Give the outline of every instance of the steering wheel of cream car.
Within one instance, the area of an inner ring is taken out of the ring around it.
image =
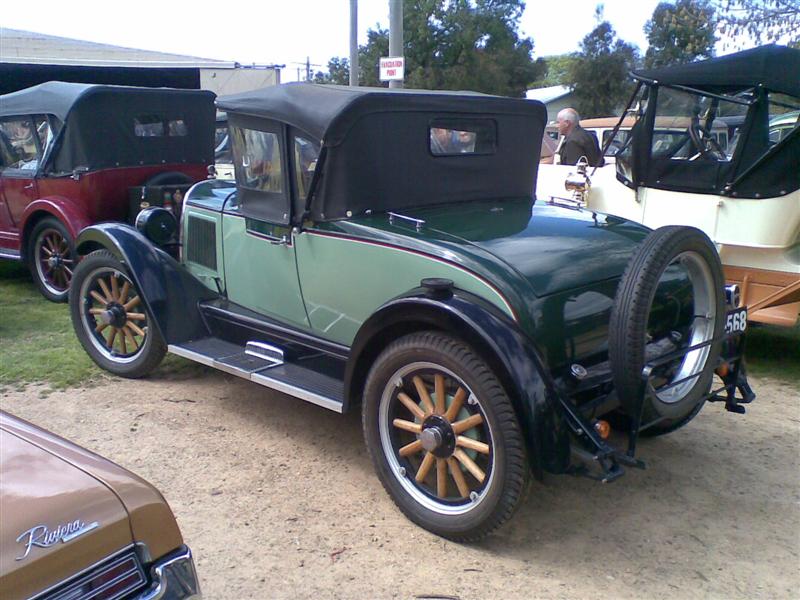
[[[715,137],[710,134],[707,130],[700,125],[698,117],[693,117],[688,131],[692,142],[697,149],[700,156],[714,161],[727,160],[727,156],[725,152],[721,147]]]

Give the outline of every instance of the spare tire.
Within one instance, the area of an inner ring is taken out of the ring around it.
[[[615,388],[624,411],[633,416],[637,414],[645,387],[642,373],[645,365],[659,358],[705,342],[711,343],[666,362],[653,369],[651,381],[656,392],[645,397],[643,409],[644,422],[660,419],[656,427],[661,432],[671,431],[685,424],[698,413],[710,387],[721,349],[724,324],[724,281],[721,263],[714,244],[701,230],[689,227],[669,226],[654,230],[640,245],[628,264],[620,282],[610,320],[609,355]]]
[[[177,171],[167,171],[165,172],[157,173],[144,182],[143,186],[183,185],[194,183],[194,180],[185,174]]]

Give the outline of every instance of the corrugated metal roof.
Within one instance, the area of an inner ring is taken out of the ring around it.
[[[22,64],[70,65],[97,66],[167,68],[175,67],[198,68],[233,68],[239,66],[236,62],[211,59],[129,48],[62,37],[39,33],[0,27],[0,62]]]

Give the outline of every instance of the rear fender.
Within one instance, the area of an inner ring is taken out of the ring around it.
[[[208,332],[198,307],[198,302],[218,298],[219,294],[212,291],[186,271],[176,260],[154,245],[135,228],[121,223],[105,223],[86,228],[80,234],[76,243],[78,254],[87,254],[98,249],[105,249],[112,253],[125,267],[137,288],[166,344],[175,344],[207,336]]]
[[[476,296],[457,289],[451,297],[431,297],[421,289],[417,289],[384,305],[363,324],[354,341],[345,374],[345,411],[360,399],[371,364],[391,341],[412,332],[422,330],[441,330],[462,339],[481,355],[503,384],[513,404],[526,441],[531,467],[535,475],[541,479],[543,471],[564,472],[570,461],[568,430],[556,401],[552,381],[538,352],[510,319]]]
[[[85,210],[80,206],[66,198],[58,196],[40,198],[29,204],[25,209],[21,218],[22,230],[21,250],[22,258],[26,258],[29,235],[36,223],[44,216],[52,216],[58,219],[67,229],[73,239],[77,238],[81,230],[90,225],[91,221]]]

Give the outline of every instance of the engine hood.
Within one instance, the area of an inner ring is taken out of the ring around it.
[[[541,297],[621,277],[636,245],[650,232],[646,227],[621,218],[587,210],[569,208],[522,199],[459,204],[405,211],[405,215],[425,221],[420,233],[450,247],[454,245],[477,260],[489,258],[502,263],[525,280],[534,294]]]

